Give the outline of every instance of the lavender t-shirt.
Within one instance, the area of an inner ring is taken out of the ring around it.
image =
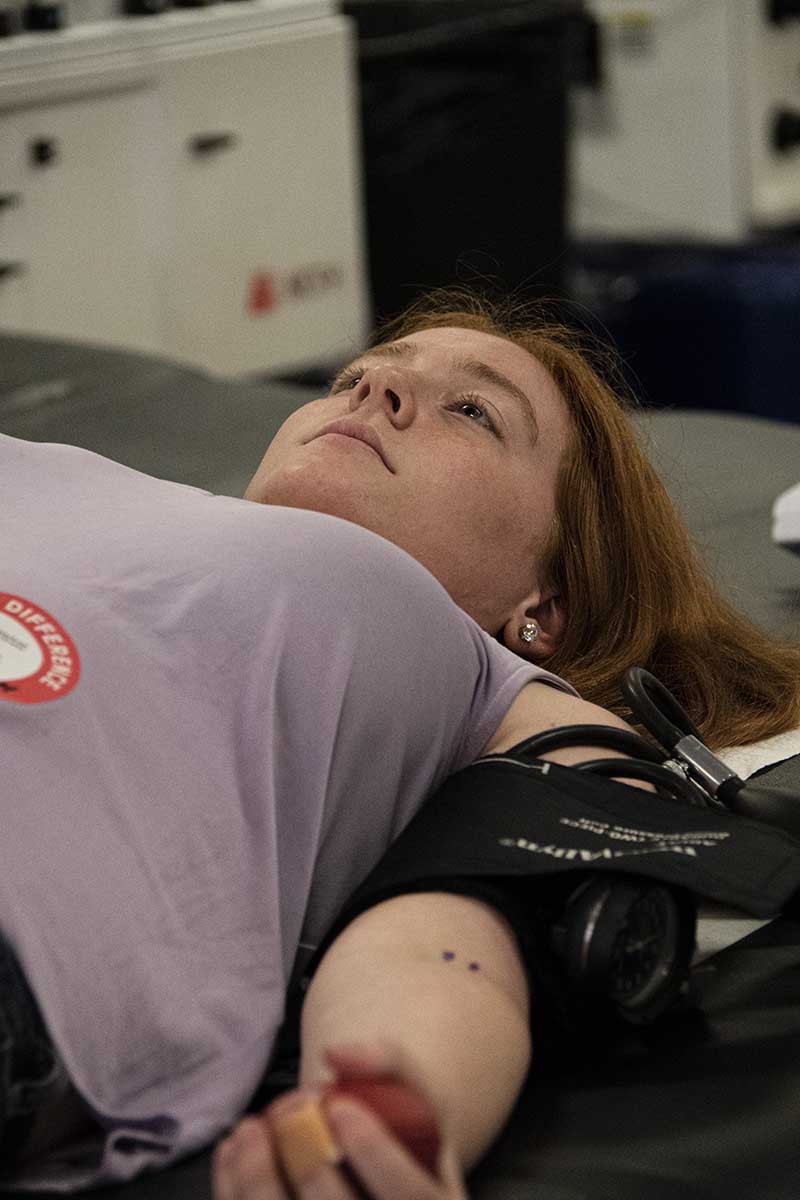
[[[422,565],[392,543],[352,523],[315,512],[256,504],[153,478],[75,447],[27,442],[0,435],[0,757],[3,776],[0,851],[0,929],[17,954],[75,1089],[94,1111],[104,1132],[91,1153],[54,1155],[17,1173],[10,1187],[67,1190],[130,1179],[145,1170],[162,1168],[213,1141],[246,1108],[270,1059],[298,946],[315,947],[343,903],[442,780],[477,757],[522,687],[538,679],[577,695],[566,682],[518,658],[481,630]]]

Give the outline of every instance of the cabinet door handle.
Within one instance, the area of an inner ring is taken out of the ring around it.
[[[189,141],[189,149],[194,156],[200,157],[234,148],[238,143],[238,136],[230,131],[220,133],[210,133],[195,135]]]
[[[39,137],[29,142],[29,153],[31,164],[36,167],[44,167],[57,162],[59,157],[60,147],[58,139],[50,137]]]
[[[784,109],[775,114],[773,126],[773,148],[780,153],[786,153],[800,146],[800,111],[795,111]]]
[[[25,264],[20,262],[0,262],[0,283],[7,279],[15,276],[24,273],[27,269]]]

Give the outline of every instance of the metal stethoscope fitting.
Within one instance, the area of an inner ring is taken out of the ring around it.
[[[792,836],[800,838],[800,795],[787,789],[759,785],[742,780],[726,763],[710,751],[683,708],[661,682],[643,668],[636,667],[626,671],[621,686],[623,695],[640,721],[670,754],[679,767],[686,770],[690,781],[698,787],[708,805],[729,810],[737,814],[781,829]]]

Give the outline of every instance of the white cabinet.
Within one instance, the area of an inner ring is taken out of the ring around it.
[[[1,118],[2,142],[14,157],[10,179],[16,201],[0,219],[0,251],[3,261],[17,266],[0,280],[0,320],[6,329],[31,330],[52,336],[130,345],[156,351],[161,343],[154,247],[151,240],[152,195],[150,162],[139,132],[153,123],[158,100],[154,90],[143,87],[109,94],[89,94],[52,103],[37,104]]]
[[[800,20],[777,20],[778,5],[738,0],[587,0],[586,7],[598,21],[602,60],[602,78],[597,86],[575,87],[572,97],[571,231],[578,238],[660,241],[674,238],[726,243],[790,229],[800,221],[800,144],[780,146],[775,134],[782,117],[800,122]]]
[[[30,35],[0,49],[0,328],[160,352],[226,375],[273,370],[335,360],[356,350],[367,335],[368,312],[356,91],[357,67],[354,25],[341,16],[259,27],[257,11],[230,4],[210,16],[215,36],[196,14],[173,14],[141,23],[114,21],[101,55],[89,52],[103,43],[96,28],[88,50],[85,30],[47,47]]]
[[[0,327],[18,327],[23,315],[27,290],[27,239],[25,233],[25,213],[22,201],[24,185],[24,165],[21,153],[22,139],[19,133],[21,126],[19,119],[9,117],[6,122],[0,124]]]
[[[363,335],[364,293],[360,199],[354,172],[354,107],[341,101],[351,93],[355,65],[350,37],[314,33],[312,26],[304,38],[273,36],[268,43],[187,56],[164,63],[162,92],[167,109],[174,204],[173,248],[170,257],[176,268],[165,285],[176,350],[190,358],[233,373],[265,359],[288,361],[315,345],[330,348]]]

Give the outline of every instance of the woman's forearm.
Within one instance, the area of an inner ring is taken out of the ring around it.
[[[485,1154],[505,1124],[527,1075],[531,1056],[527,987],[513,936],[503,916],[478,900],[444,893],[425,893],[398,897],[370,909],[344,930],[323,959],[305,998],[302,1015],[300,1086],[312,1085],[330,1078],[322,1055],[326,1046],[379,1039],[390,1040],[403,1048],[417,1068],[419,1081],[435,1105],[443,1129],[451,1140],[465,1172]]]

